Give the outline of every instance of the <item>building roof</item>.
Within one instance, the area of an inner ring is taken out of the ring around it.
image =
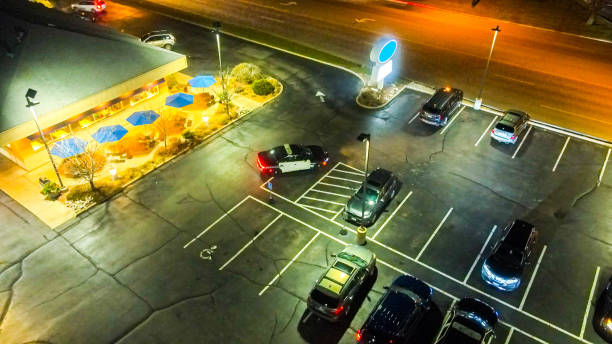
[[[36,111],[43,129],[73,115],[85,111],[171,73],[187,67],[186,56],[142,43],[136,38],[105,27],[84,21],[65,13],[21,0],[4,0],[0,5],[0,133],[12,130],[12,139],[29,135],[36,131],[30,111],[25,107],[25,94],[29,87],[38,90]],[[10,142],[0,137],[0,146]]]

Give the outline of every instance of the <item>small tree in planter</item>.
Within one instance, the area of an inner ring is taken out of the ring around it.
[[[231,87],[230,82],[229,73],[225,72],[222,72],[223,75],[221,79],[221,87],[219,88],[215,92],[216,97],[218,98],[218,102],[224,106],[227,114],[231,118],[232,116],[229,110],[231,103],[231,101],[235,93],[234,92],[233,87]]]
[[[49,182],[45,184],[44,183],[43,189],[42,187],[41,193],[51,200],[55,200],[60,196],[61,192],[59,185],[58,185],[54,182]]]
[[[264,95],[262,96],[268,95],[274,92],[275,88],[273,84],[269,81],[266,79],[260,79],[253,82],[251,87],[252,87],[253,92],[257,95]]]
[[[95,191],[96,189],[94,182],[96,176],[104,167],[106,163],[106,159],[104,155],[99,152],[99,144],[91,140],[85,148],[83,153],[71,157],[64,161],[62,164],[68,171],[70,175],[76,178],[80,178],[86,182],[89,183],[91,191]]]

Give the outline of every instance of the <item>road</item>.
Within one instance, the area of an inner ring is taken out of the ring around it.
[[[217,1],[203,0],[189,1],[149,0],[155,3],[220,21],[248,27],[298,42],[345,58],[365,66],[369,65],[368,57],[371,44],[381,35],[389,33],[401,41],[401,54],[395,59],[398,76],[436,86],[450,85],[463,89],[467,97],[476,98],[492,39],[492,28],[499,24],[502,31],[498,37],[483,95],[484,103],[501,109],[518,108],[531,114],[532,118],[608,140],[612,140],[612,61],[612,44],[568,34],[437,9],[408,6],[401,8],[384,5],[378,2],[241,0],[237,1]],[[122,0],[126,2],[141,3],[146,1]]]

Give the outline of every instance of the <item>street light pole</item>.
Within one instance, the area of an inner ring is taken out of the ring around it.
[[[474,105],[474,109],[479,110],[482,103],[482,94],[485,82],[488,75],[489,66],[493,51],[497,35],[501,30],[500,29],[498,24],[496,27],[492,29],[494,31],[494,35],[491,46],[484,73],[482,78],[479,92],[478,96],[475,101]]]
[[[371,135],[366,133],[362,133],[358,136],[357,140],[366,143],[365,154],[364,181],[362,187],[363,188],[362,195],[362,208],[361,225],[357,229],[357,243],[363,246],[366,242],[367,231],[365,217],[365,207],[367,200],[367,176],[369,156],[370,140]]]
[[[222,79],[222,90],[224,98],[227,95],[225,82],[224,75],[222,67],[221,53],[220,42],[220,34],[219,29],[220,31],[221,23],[217,21],[213,22],[213,26],[216,37],[216,39],[218,51],[219,67],[219,71]],[[229,117],[229,100],[225,98],[225,102],[226,112]]]
[[[34,107],[36,105],[40,103],[32,101],[35,98],[37,91],[33,89],[29,89],[25,95],[27,104],[26,107],[30,109],[35,123],[40,135],[47,152],[52,165],[59,182],[61,189],[65,188],[65,187],[58,171],[51,153],[43,133],[39,125],[37,116]]]

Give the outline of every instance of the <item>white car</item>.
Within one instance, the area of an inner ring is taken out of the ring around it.
[[[175,37],[172,34],[165,30],[160,30],[158,31],[153,31],[146,34],[142,36],[140,40],[145,43],[166,49],[170,50],[175,45],[176,41]]]
[[[79,1],[81,2],[71,4],[71,8],[74,12],[75,11],[101,12],[106,9],[106,5],[105,1],[101,0],[89,0],[85,1]]]

